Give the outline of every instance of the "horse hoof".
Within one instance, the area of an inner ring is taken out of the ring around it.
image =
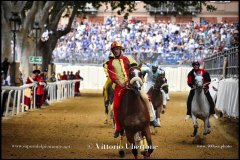
[[[125,156],[125,152],[122,150],[120,150],[119,153],[119,157],[124,157]]]
[[[105,121],[104,124],[108,124],[108,121]]]
[[[164,110],[160,113],[164,114],[165,112],[165,110]]]
[[[211,132],[210,130],[209,130],[205,133],[202,134],[205,135],[212,133]]]
[[[191,137],[195,137],[195,135],[193,134],[191,134]]]

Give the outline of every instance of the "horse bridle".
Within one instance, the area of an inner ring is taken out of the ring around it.
[[[130,90],[135,90],[133,91],[138,92],[140,89],[141,91],[141,88],[143,84],[143,82],[141,78],[139,77],[134,77],[130,79],[129,78],[128,84],[126,88]],[[133,70],[136,69],[140,71],[141,73],[141,69],[139,67],[135,66],[131,67],[130,66],[129,73],[129,74],[132,73]],[[133,85],[134,82],[139,83],[138,86],[140,86],[140,87],[136,89]]]

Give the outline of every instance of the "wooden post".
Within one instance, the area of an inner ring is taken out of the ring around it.
[[[224,57],[223,68],[223,79],[225,79],[227,74],[227,69],[228,61],[228,57],[226,56]]]

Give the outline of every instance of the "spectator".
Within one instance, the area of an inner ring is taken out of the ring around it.
[[[63,75],[61,76],[61,80],[68,80],[67,76],[65,71],[63,71]]]
[[[51,76],[48,80],[47,82],[56,82],[57,80],[55,76],[55,72],[54,71],[51,75]]]
[[[24,96],[24,100],[23,104],[25,108],[25,110],[26,110],[30,109],[33,98],[33,87],[28,87],[30,88],[25,89]],[[40,72],[40,70],[34,70],[31,75],[27,78],[26,83],[26,84],[30,84],[36,82],[36,77]]]
[[[81,96],[80,89],[80,82],[81,81],[75,83],[75,96]],[[83,79],[80,75],[80,70],[77,71],[79,72],[76,72],[74,79],[78,79],[83,80]]]

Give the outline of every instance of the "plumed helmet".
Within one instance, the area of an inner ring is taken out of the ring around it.
[[[200,66],[200,63],[197,61],[193,61],[192,63],[192,67],[194,67],[196,65]]]
[[[113,49],[117,47],[121,47],[122,49],[122,45],[121,42],[118,42],[114,41],[113,43],[112,41],[111,47],[111,51],[113,51]]]

